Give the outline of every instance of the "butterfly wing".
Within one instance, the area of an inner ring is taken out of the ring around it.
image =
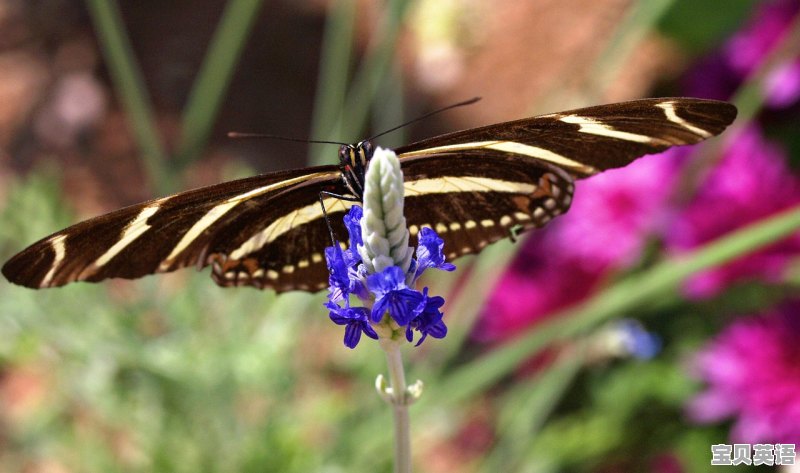
[[[430,226],[444,237],[449,258],[477,252],[492,242],[544,224],[569,209],[574,189],[573,180],[626,164],[643,155],[662,151],[671,146],[692,144],[720,133],[735,118],[736,110],[731,104],[709,100],[675,98],[642,100],[580,109],[467,130],[429,139],[397,149],[405,175],[406,211],[413,243],[421,227]],[[345,196],[348,192],[336,167],[323,167],[273,173],[197,189],[134,205],[75,225],[31,245],[6,263],[1,271],[12,282],[34,288],[59,286],[75,281],[98,281],[113,277],[130,279],[189,266],[212,266],[212,277],[219,285],[269,287],[278,291],[323,289],[328,281],[323,251],[330,241],[318,198],[322,190]],[[352,203],[329,197],[324,202],[336,234],[344,235],[342,216]]]
[[[43,239],[16,255],[3,266],[2,272],[11,282],[33,288],[60,286],[75,281],[98,281],[110,278],[137,278],[151,273],[166,272],[192,265],[202,267],[211,264],[213,277],[220,285],[250,285],[285,290],[318,288],[328,280],[322,251],[330,244],[319,201],[320,190],[345,194],[338,169],[332,165],[267,174],[197,189],[127,207],[77,224]],[[334,222],[340,222],[348,203],[326,198],[326,204]]]
[[[445,241],[445,251],[450,258],[479,251],[488,244],[531,228],[540,227],[569,209],[574,189],[573,180],[588,177],[604,170],[625,166],[643,155],[661,152],[672,146],[693,144],[721,133],[736,117],[736,107],[725,102],[687,98],[643,99],[642,100],[585,108],[471,129],[431,138],[397,149],[406,180],[406,216],[413,236],[424,226],[435,228]]]

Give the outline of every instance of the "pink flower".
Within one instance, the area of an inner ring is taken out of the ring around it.
[[[755,126],[743,130],[731,140],[721,162],[706,180],[692,202],[681,212],[670,226],[666,238],[667,248],[674,253],[680,253],[696,247],[732,231],[800,203],[800,182],[787,166],[784,151],[778,146],[767,141]],[[754,254],[744,257],[725,266],[704,272],[690,279],[687,285],[688,294],[697,297],[705,297],[715,294],[731,283],[749,278],[764,278],[771,281],[779,279],[791,257],[800,254],[800,234]]]
[[[548,315],[583,299],[594,289],[598,278],[596,273],[588,273],[575,261],[561,258],[555,254],[550,254],[522,260],[518,262],[529,267],[525,271],[514,269],[506,272],[497,284],[488,299],[472,336],[481,342],[491,342],[509,339],[523,330],[545,319]]]
[[[706,57],[685,78],[685,88],[689,95],[721,99],[728,99],[742,82],[761,65],[766,57],[785,37],[794,18],[800,11],[800,0],[776,0],[759,3],[749,23],[728,40],[722,49]],[[788,60],[774,69],[764,80],[764,93],[766,103],[775,108],[785,108],[795,103],[800,97],[800,58],[795,57]]]
[[[795,15],[800,11],[800,0],[773,0],[759,3],[755,11],[747,25],[730,38],[723,49],[723,53],[734,70],[742,76],[746,76],[758,67],[764,59],[783,39],[787,33]]]
[[[544,235],[544,252],[570,255],[590,272],[601,272],[608,269],[618,269],[634,263],[640,256],[645,237],[659,229],[667,216],[667,202],[672,192],[677,170],[676,159],[682,150],[675,150],[656,156],[647,156],[624,168],[607,171],[578,184],[572,206],[568,214],[553,223],[553,229]]]
[[[707,389],[692,400],[687,407],[688,416],[694,421],[701,423],[717,422],[731,418],[735,419],[731,435],[732,442],[757,443],[800,443],[800,301],[794,301],[760,316],[736,321],[698,354],[693,364],[694,372],[708,384]]]

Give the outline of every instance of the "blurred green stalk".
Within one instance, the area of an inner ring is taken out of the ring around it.
[[[353,33],[356,15],[355,0],[339,0],[332,2],[327,17],[320,57],[320,71],[318,75],[310,139],[339,141],[341,132],[333,127],[336,119],[344,107],[353,47]],[[321,165],[329,162],[331,156],[330,145],[311,145],[310,165]]]
[[[161,195],[169,192],[173,176],[167,164],[167,156],[157,132],[157,128],[150,100],[126,33],[116,0],[87,0],[86,3],[98,36],[98,41],[103,50],[112,78],[131,124],[140,149],[150,186]]]
[[[646,38],[649,33],[674,4],[675,0],[639,0],[632,5],[592,68],[592,72],[588,75],[591,79],[587,87],[587,97],[590,103],[594,103],[603,98],[611,85],[617,78],[625,63]]]
[[[475,361],[460,368],[444,379],[440,385],[430,387],[437,393],[431,393],[422,400],[447,398],[449,402],[467,399],[509,374],[522,362],[539,353],[554,342],[570,339],[595,327],[600,323],[634,310],[674,291],[690,276],[700,271],[724,264],[738,257],[748,254],[789,236],[800,228],[800,205],[724,236],[690,253],[661,263],[635,277],[621,282],[587,300],[576,307],[556,313],[549,320],[530,329],[523,335]]]
[[[584,366],[586,339],[576,343],[575,349],[558,357],[547,369],[543,370],[535,376],[517,383],[497,402],[500,409],[496,430],[500,435],[497,444],[483,463],[482,471],[502,471],[510,469],[510,462],[519,461],[523,458],[548,418],[555,409]]]
[[[193,86],[183,113],[181,140],[178,147],[176,162],[179,170],[198,158],[206,147],[216,118],[237,63],[262,4],[262,0],[229,0],[209,47],[208,51]]]
[[[395,54],[397,39],[406,14],[413,0],[390,0],[383,23],[378,26],[376,40],[377,44],[371,49],[353,80],[350,91],[346,99],[346,109],[340,110],[338,117],[332,129],[341,133],[339,139],[347,141],[355,138],[365,128],[369,115],[370,108],[374,103],[383,82],[390,71]]]

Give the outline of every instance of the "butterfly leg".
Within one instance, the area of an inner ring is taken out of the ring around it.
[[[336,240],[324,203],[324,196],[332,197],[337,199],[352,202],[362,202],[359,198],[352,196],[341,195],[326,191],[321,191],[319,194],[319,200],[322,210],[323,214],[329,233],[333,247],[337,245]]]

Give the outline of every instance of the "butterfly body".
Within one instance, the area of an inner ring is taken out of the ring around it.
[[[345,236],[342,217],[349,207],[363,198],[364,176],[374,148],[369,140],[339,148],[339,164],[265,174],[197,189],[127,207],[74,225],[43,239],[17,254],[3,266],[2,272],[11,282],[33,288],[60,286],[75,281],[97,281],[114,277],[130,279],[189,266],[212,266],[212,277],[219,285],[314,291],[328,286],[324,250],[330,243],[330,234],[322,211],[325,207],[335,235]],[[587,108],[496,124],[435,137],[395,149],[405,178],[405,213],[413,245],[421,228],[432,227],[445,241],[444,251],[449,259],[479,251],[493,242],[545,224],[568,210],[574,191],[574,181],[613,168],[624,166],[641,156],[660,152],[672,146],[693,144],[720,133],[735,119],[736,108],[727,103],[702,99],[672,98],[642,100]]]

